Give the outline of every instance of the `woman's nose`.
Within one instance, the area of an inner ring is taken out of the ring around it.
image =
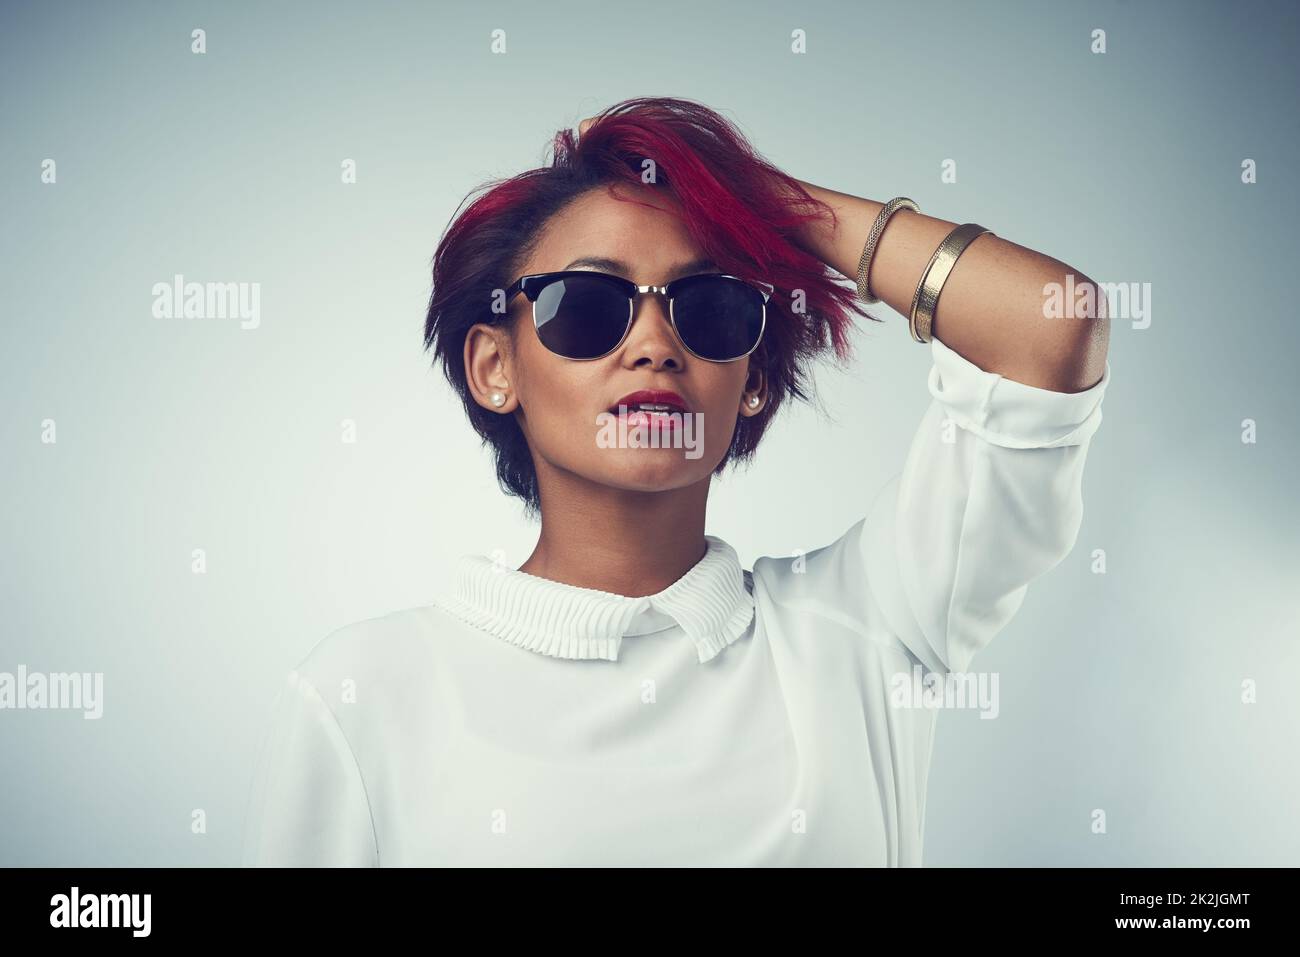
[[[681,366],[684,362],[684,352],[673,328],[667,298],[657,292],[646,292],[637,297],[633,315],[633,323],[623,350],[625,364],[634,365],[649,362],[656,368],[666,365]]]

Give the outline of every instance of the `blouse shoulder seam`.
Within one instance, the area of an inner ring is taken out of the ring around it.
[[[372,845],[376,866],[380,865],[380,853],[372,806],[364,776],[350,740],[333,711],[326,703],[313,682],[304,675],[298,674],[298,682],[308,688],[321,710],[325,712],[332,726],[347,749],[357,779],[360,784],[370,826]]]

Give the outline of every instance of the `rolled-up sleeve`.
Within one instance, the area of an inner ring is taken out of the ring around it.
[[[934,672],[962,671],[1018,611],[1030,582],[1058,564],[1073,549],[1082,519],[1082,478],[1088,447],[1102,419],[1101,402],[1111,376],[1108,362],[1102,380],[1084,392],[1060,393],[1026,385],[980,368],[935,338],[931,340],[932,366],[927,383],[932,399],[911,442],[902,471],[885,485],[868,510],[860,541],[871,596],[894,634],[923,665]]]
[[[241,855],[243,866],[378,866],[378,854],[371,812],[360,770],[350,745],[331,710],[307,676],[292,671],[275,697],[269,729],[259,751],[250,788]]]

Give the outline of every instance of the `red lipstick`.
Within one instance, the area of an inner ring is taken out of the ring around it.
[[[690,410],[684,399],[676,392],[665,390],[639,390],[621,397],[607,411],[617,414],[620,406],[625,406],[630,411],[640,407],[645,411],[652,411],[686,413]]]

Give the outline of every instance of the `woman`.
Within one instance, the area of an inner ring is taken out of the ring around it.
[[[690,100],[641,98],[624,102],[556,137],[551,165],[493,185],[453,221],[436,251],[425,339],[495,458],[500,485],[542,520],[537,547],[517,570],[477,554],[462,555],[457,578],[429,605],[348,626],[323,639],[289,677],[257,775],[245,861],[278,864],[402,865],[919,864],[934,712],[901,695],[917,673],[933,679],[960,672],[1017,611],[1028,584],[1071,551],[1081,520],[1081,472],[1109,376],[1108,329],[1100,299],[1085,300],[1075,319],[1044,319],[1044,300],[1055,287],[1096,291],[1071,268],[987,232],[925,215],[906,199],[885,204],[796,181],[761,159],[728,121]],[[884,302],[909,319],[913,337],[931,349],[930,402],[902,469],[837,541],[802,556],[760,558],[746,571],[729,544],[704,532],[711,476],[752,456],[769,421],[789,398],[808,398],[808,364],[823,353],[846,356],[856,299],[840,276],[857,280],[857,298]]]

